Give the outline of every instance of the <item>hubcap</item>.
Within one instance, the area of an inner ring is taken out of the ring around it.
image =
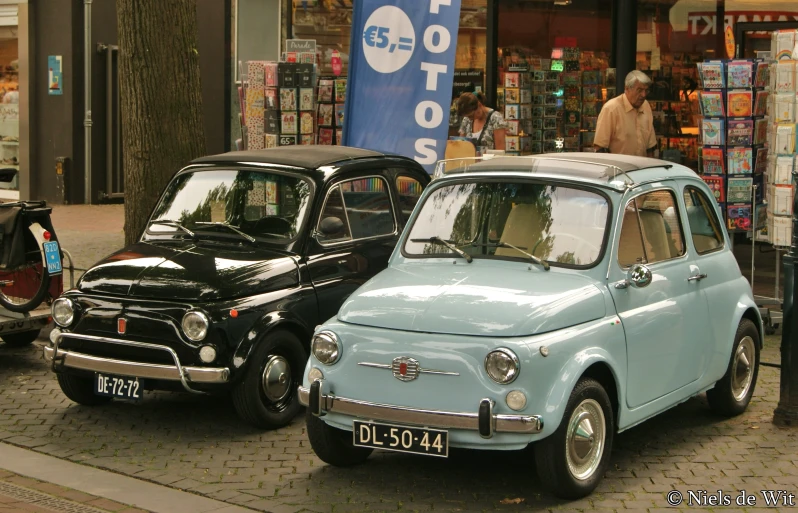
[[[270,356],[264,368],[262,376],[262,385],[263,391],[267,399],[273,402],[277,402],[283,399],[290,393],[291,371],[289,362],[281,356]]]
[[[569,470],[573,477],[579,480],[589,479],[595,472],[599,465],[604,451],[605,437],[605,417],[601,407],[594,399],[587,399],[579,404],[572,414],[569,421],[566,442],[566,456]]]
[[[748,393],[751,387],[756,356],[754,342],[750,336],[746,336],[740,342],[738,346],[733,360],[731,372],[731,388],[735,401],[742,401]]]

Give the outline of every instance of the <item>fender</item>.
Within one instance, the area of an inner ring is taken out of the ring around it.
[[[248,358],[256,344],[261,342],[266,339],[268,333],[277,328],[285,327],[296,333],[308,350],[309,343],[313,330],[300,318],[292,312],[280,310],[267,313],[260,317],[253,325],[239,343],[236,349],[232,360],[234,369],[236,372],[245,368]]]
[[[591,366],[597,363],[604,363],[609,369],[615,382],[617,397],[612,398],[612,391],[608,390],[607,392],[611,400],[615,399],[619,411],[615,411],[616,430],[620,415],[620,411],[625,403],[624,390],[626,379],[626,362],[618,362],[605,348],[594,346],[584,349],[574,354],[562,367],[559,374],[562,379],[555,380],[547,395],[544,408],[545,427],[540,437],[550,436],[556,430],[562,421],[566,406],[571,393],[579,380]],[[620,341],[625,344],[625,340]]]
[[[733,315],[729,317],[727,328],[727,336],[717,345],[717,352],[712,359],[708,370],[705,375],[712,382],[716,381],[724,375],[728,366],[734,340],[734,336],[740,323],[743,318],[748,318],[752,320],[756,326],[759,334],[760,342],[760,351],[763,347],[764,339],[764,328],[762,319],[758,308],[749,295],[742,294],[735,305]]]

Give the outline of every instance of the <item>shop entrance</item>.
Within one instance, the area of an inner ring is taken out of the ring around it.
[[[771,33],[779,30],[794,29],[798,29],[798,21],[786,21],[782,22],[747,22],[737,23],[735,27],[735,39],[737,46],[737,58],[745,59],[758,57],[757,52],[766,52],[770,51],[771,41]]]

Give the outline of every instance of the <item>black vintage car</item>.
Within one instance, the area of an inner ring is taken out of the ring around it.
[[[194,393],[230,392],[240,417],[260,428],[275,428],[288,424],[300,408],[296,393],[308,355],[313,327],[334,315],[347,297],[359,286],[384,268],[410,212],[430,178],[421,166],[411,159],[346,147],[302,146],[221,154],[197,159],[174,176],[157,204],[138,243],[114,253],[89,269],[76,286],[55,301],[51,312],[57,325],[44,351],[66,396],[83,405],[100,405],[114,398],[139,399],[147,389],[182,389]]]

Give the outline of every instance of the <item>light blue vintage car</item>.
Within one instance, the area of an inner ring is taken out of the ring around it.
[[[614,435],[705,391],[711,408],[721,415],[738,415],[747,408],[756,384],[763,326],[748,282],[742,277],[711,191],[691,169],[655,159],[588,153],[565,153],[530,157],[500,157],[454,168],[426,188],[385,270],[363,285],[344,303],[337,316],[316,329],[299,397],[307,407],[307,433],[314,451],[324,462],[340,466],[362,463],[375,448],[446,458],[450,447],[515,451],[533,443],[539,479],[561,498],[579,498],[594,490],[608,467]]]

